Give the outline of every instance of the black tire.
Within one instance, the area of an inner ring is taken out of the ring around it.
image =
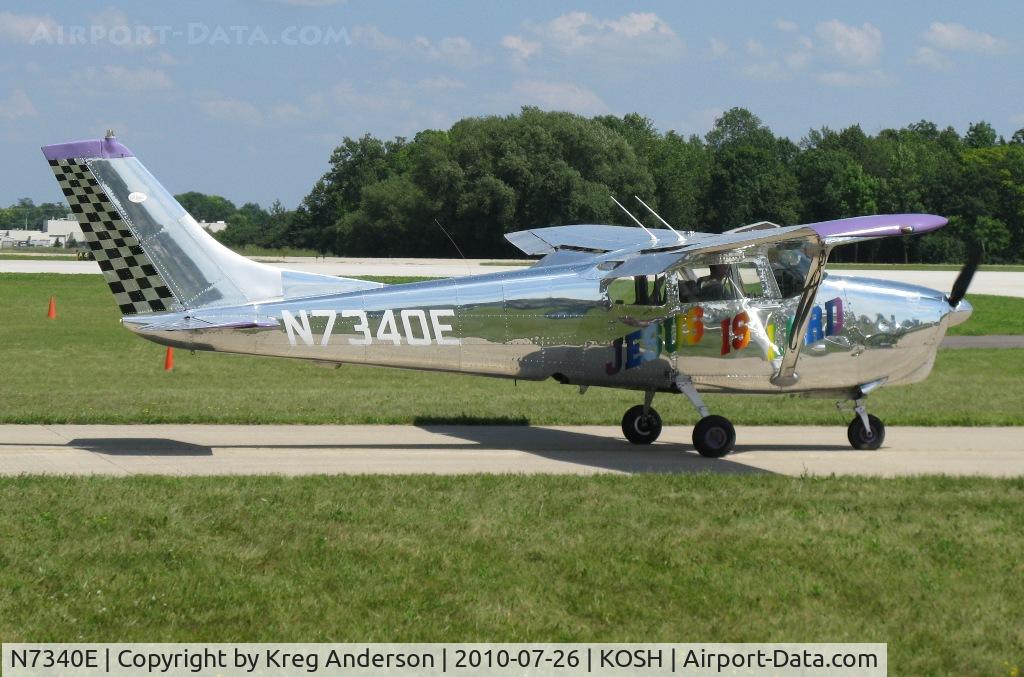
[[[856,416],[851,422],[848,427],[848,439],[852,447],[859,450],[877,450],[884,443],[885,435],[885,426],[876,416],[868,414],[869,425],[871,429],[870,433],[866,431],[860,416]]]
[[[694,427],[692,437],[693,444],[700,455],[710,458],[719,458],[724,456],[732,450],[735,444],[736,435],[734,427],[729,420],[721,416],[712,415],[702,418]]]
[[[651,444],[658,438],[662,430],[662,421],[657,411],[653,408],[649,408],[645,417],[643,405],[636,405],[625,412],[622,421],[622,429],[627,440],[634,444]]]

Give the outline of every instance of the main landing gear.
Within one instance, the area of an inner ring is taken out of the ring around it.
[[[854,410],[856,415],[847,428],[848,439],[852,447],[859,450],[877,450],[883,444],[885,437],[885,427],[881,420],[875,416],[867,413],[863,399],[856,399]]]
[[[688,377],[677,377],[675,384],[677,390],[687,396],[702,417],[693,430],[692,439],[693,444],[702,457],[719,458],[729,453],[735,445],[736,433],[730,421],[724,417],[710,414],[701,397]],[[651,405],[655,391],[646,391],[644,404],[635,406],[627,410],[622,420],[622,429],[626,439],[635,444],[651,444],[658,438],[662,429],[661,417]]]

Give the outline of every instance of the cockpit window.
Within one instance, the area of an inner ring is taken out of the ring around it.
[[[622,305],[661,306],[665,305],[667,296],[666,291],[667,277],[663,275],[640,275],[629,278],[621,278],[613,280],[609,286],[608,291],[612,303]]]
[[[811,262],[802,249],[802,247],[786,248],[779,247],[769,250],[768,254],[771,268],[783,298],[787,298],[801,294],[806,278]]]
[[[743,282],[735,266],[728,264],[713,264],[703,267],[695,267],[684,270],[678,285],[680,302],[684,304],[702,302],[735,300],[745,298]]]

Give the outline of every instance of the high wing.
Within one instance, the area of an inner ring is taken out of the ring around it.
[[[587,252],[600,258],[600,277],[613,278],[658,274],[684,266],[698,257],[786,241],[803,240],[809,245],[806,249],[812,259],[797,306],[792,330],[788,335],[786,349],[772,382],[781,387],[795,384],[799,379],[796,368],[817,290],[821,283],[830,250],[837,245],[867,239],[930,232],[948,223],[944,217],[925,214],[895,214],[866,216],[787,227],[764,222],[743,226],[721,234],[696,233],[686,238],[666,229],[651,229],[649,234],[637,228],[594,225],[561,226],[522,231],[505,235],[509,241],[529,255],[546,254],[548,259],[568,258],[566,254]]]
[[[547,227],[520,231],[506,234],[507,240],[528,255],[546,255],[560,250],[581,251],[595,253],[630,251],[646,253],[728,236],[748,236],[755,233],[776,234],[800,227],[811,229],[829,246],[855,241],[890,236],[930,232],[946,224],[946,218],[927,214],[895,214],[865,216],[787,227],[776,227],[766,221],[739,227],[723,234],[697,233],[685,238],[667,229],[649,229],[652,237],[639,228],[621,226],[586,224]]]

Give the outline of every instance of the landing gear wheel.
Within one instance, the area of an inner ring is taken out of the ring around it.
[[[701,419],[694,427],[692,437],[693,444],[701,456],[712,458],[721,458],[731,451],[735,443],[736,436],[734,427],[729,420],[721,416],[710,415]]]
[[[634,444],[652,444],[659,436],[662,429],[662,422],[660,416],[655,409],[648,407],[646,416],[643,405],[637,405],[627,410],[622,419],[622,429],[627,440]]]
[[[868,414],[868,420],[871,431],[866,430],[860,416],[856,416],[851,422],[848,427],[848,439],[853,448],[860,450],[876,450],[883,444],[885,437],[885,426],[876,416]]]

